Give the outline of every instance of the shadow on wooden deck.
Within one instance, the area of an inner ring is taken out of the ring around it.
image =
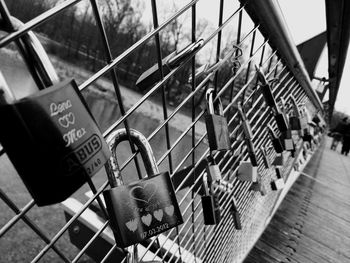
[[[330,150],[330,138],[325,138],[324,142],[314,155],[307,166],[292,187],[265,231],[244,262],[249,263],[273,263],[277,262],[290,263],[315,263],[332,262],[341,263],[350,262],[350,157],[343,156],[338,152]]]

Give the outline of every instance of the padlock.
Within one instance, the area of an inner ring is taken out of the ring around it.
[[[260,149],[261,151],[262,157],[265,168],[267,169],[271,168],[271,163],[269,158],[265,147],[263,146],[262,145]]]
[[[292,103],[293,112],[292,116],[289,117],[289,122],[291,131],[292,130],[297,130],[297,131],[301,130],[301,126],[300,117],[301,117],[300,113],[299,108],[295,99],[294,96],[290,96],[290,99]]]
[[[210,149],[210,151],[218,151],[229,150],[231,146],[230,138],[228,128],[227,122],[226,118],[223,113],[223,107],[220,98],[217,99],[218,103],[219,113],[215,114],[213,99],[214,93],[214,89],[211,88],[207,90],[206,95],[207,104],[208,112],[205,116],[205,120],[208,140]]]
[[[221,213],[218,198],[213,192],[212,185],[212,183],[206,173],[203,176],[203,183],[204,193],[205,193],[201,198],[202,207],[203,211],[204,224],[207,225],[218,225],[221,219]]]
[[[284,150],[284,148],[282,144],[280,139],[278,138],[273,129],[269,124],[267,128],[268,129],[268,133],[271,140],[272,145],[276,153],[282,153]]]
[[[279,140],[283,142],[283,146],[284,150],[289,151],[294,151],[295,149],[294,142],[292,138],[292,133],[290,129],[288,129],[288,130],[282,133],[280,138],[281,139]]]
[[[259,176],[258,175],[257,181],[252,183],[252,184],[249,189],[251,191],[260,192],[261,195],[264,196],[267,194],[267,190],[265,185],[262,181],[261,177]]]
[[[282,153],[276,154],[276,156],[273,162],[273,165],[278,166],[284,166],[284,164],[285,164],[288,157],[286,154],[288,152],[284,152]]]
[[[25,59],[39,89],[49,88],[37,93],[38,89],[14,91],[14,96],[6,101],[1,98],[0,114],[5,124],[0,130],[0,141],[23,181],[38,206],[53,204],[63,201],[72,194],[86,182],[91,180],[90,177],[102,167],[110,153],[98,128],[83,100],[75,84],[66,82],[59,84],[59,79],[44,49],[33,32],[29,31],[20,38],[25,48]],[[17,19],[11,16],[11,22],[14,31],[19,30],[24,24]],[[92,159],[84,158],[88,156]]]
[[[208,176],[210,176],[211,180],[214,181],[220,181],[222,178],[221,172],[219,166],[216,164],[214,159],[213,156],[209,156],[208,159],[208,163],[206,169],[206,173],[207,171]]]
[[[107,164],[107,174],[111,189],[105,190],[103,193],[110,219],[110,224],[115,236],[116,244],[120,247],[126,247],[140,242],[159,234],[183,223],[182,217],[176,197],[172,182],[168,172],[159,173],[157,165],[150,145],[146,138],[138,131],[130,129],[129,135],[125,128],[113,132],[106,138],[112,152],[112,158]],[[140,153],[145,166],[148,177],[125,185],[121,183],[121,175],[118,164],[116,148],[120,142],[129,140],[136,145]]]
[[[258,167],[253,165],[252,165],[251,161],[240,161],[240,162],[237,174],[237,178],[242,181],[255,182],[257,181],[258,173]]]
[[[235,229],[240,230],[242,229],[241,218],[240,214],[236,206],[236,202],[235,202],[234,198],[232,198],[231,203],[230,211],[232,215],[234,223]]]
[[[55,85],[19,100],[15,100],[9,103],[4,102],[0,106],[0,115],[5,124],[0,131],[0,141],[14,166],[38,206],[53,204],[63,201],[89,180],[91,176],[101,169],[110,156],[110,151],[97,125],[84,101],[74,80],[69,80]]]
[[[285,184],[284,180],[281,174],[280,168],[276,167],[275,172],[276,170],[276,178],[277,178],[276,180],[272,180],[271,183],[271,189],[275,191],[282,189],[283,189],[283,188]]]

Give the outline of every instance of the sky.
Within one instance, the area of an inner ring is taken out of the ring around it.
[[[278,0],[280,6],[287,22],[288,26],[296,44],[298,44],[326,30],[325,0],[292,0],[294,1],[286,0]],[[350,104],[348,100],[350,99],[350,52],[348,51],[347,57],[335,106],[336,110],[346,113],[350,116]],[[327,50],[325,49],[316,68],[315,76],[328,78],[328,65]]]

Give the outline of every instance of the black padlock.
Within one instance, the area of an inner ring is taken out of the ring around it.
[[[81,94],[74,80],[68,80],[21,99],[12,101],[2,101],[0,108],[0,115],[4,125],[0,130],[0,141],[23,181],[38,206],[53,204],[63,201],[89,180],[92,175],[102,168],[110,155],[109,149]]]
[[[212,185],[212,183],[206,174],[204,174],[203,177],[203,186],[205,194],[201,197],[201,201],[202,205],[204,222],[205,225],[218,225],[221,219],[221,213],[218,198],[213,192]]]
[[[272,145],[276,153],[282,153],[284,150],[284,148],[281,142],[280,138],[278,138],[273,129],[269,124],[267,128],[268,129],[268,133],[271,140]]]
[[[229,150],[231,146],[227,122],[226,118],[223,113],[223,107],[220,98],[218,98],[218,114],[215,114],[213,99],[214,89],[208,89],[206,93],[207,104],[208,112],[205,116],[205,120],[207,132],[207,135],[209,143],[210,151],[218,151]]]
[[[232,215],[234,223],[235,229],[240,230],[242,229],[241,218],[240,214],[236,206],[234,198],[232,198],[231,203],[230,211]]]
[[[292,116],[289,117],[290,129],[293,130],[301,130],[300,116],[300,111],[296,101],[294,97],[295,96],[290,96],[290,100],[292,105]]]
[[[125,129],[121,129],[111,133],[107,138],[107,141],[110,146],[113,156],[108,165],[107,173],[111,188],[103,192],[104,197],[110,219],[110,224],[114,233],[116,242],[119,247],[126,247],[140,242],[157,235],[183,223],[182,216],[177,201],[173,185],[168,172],[159,173],[157,165],[150,145],[146,138],[138,131],[130,129],[129,135]],[[117,161],[117,155],[116,148],[120,142],[130,139],[133,144],[135,144],[140,152],[148,175],[148,177],[125,185],[121,184],[121,175]]]
[[[271,189],[275,191],[282,189],[283,189],[283,188],[285,184],[284,180],[281,174],[280,168],[278,167],[277,166],[275,170],[276,172],[276,177],[277,179],[271,181]]]
[[[292,114],[293,115],[289,117],[290,129],[298,131],[302,129],[301,124],[300,118],[301,116],[299,108],[295,99],[294,96],[291,96],[290,98],[292,105],[292,110],[293,108]]]

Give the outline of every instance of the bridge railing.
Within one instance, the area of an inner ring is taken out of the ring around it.
[[[179,6],[163,17],[155,0],[147,2],[152,27],[142,33],[139,38],[123,50],[114,53],[110,32],[107,33],[103,1],[64,0],[16,28],[11,28],[10,12],[2,0],[0,7],[3,29],[11,29],[0,40],[0,50],[8,50],[14,42],[22,54],[37,87],[44,88],[54,83],[51,78],[42,74],[40,66],[35,65],[25,39],[29,31],[35,32],[41,40],[51,36],[40,36],[42,27],[62,18],[67,19],[63,14],[78,6],[89,10],[87,14],[92,20],[105,55],[104,64],[100,58],[93,58],[97,51],[86,54],[89,40],[77,48],[79,55],[68,62],[60,56],[64,52],[70,52],[65,42],[57,55],[49,54],[55,73],[59,78],[74,77],[105,137],[118,128],[134,128],[144,133],[152,146],[160,170],[168,170],[173,180],[184,223],[139,247],[139,260],[159,260],[165,262],[241,262],[252,247],[264,229],[288,187],[282,191],[272,191],[270,181],[276,179],[275,170],[264,166],[260,147],[266,147],[268,159],[273,160],[277,157],[265,128],[270,125],[276,130],[276,124],[264,100],[258,83],[255,65],[259,66],[272,83],[273,92],[278,102],[282,99],[288,101],[292,94],[300,106],[305,106],[311,117],[322,109],[298,58],[293,54],[295,48],[287,37],[288,43],[277,43],[273,32],[284,35],[284,25],[281,20],[263,20],[253,3],[218,1],[217,6],[209,1],[193,0]],[[93,177],[94,187],[85,186],[73,196],[58,206],[38,208],[24,189],[6,157],[6,152],[1,150],[1,160],[4,168],[0,173],[0,177],[12,179],[1,183],[2,212],[6,210],[5,216],[1,216],[0,242],[6,250],[1,252],[3,258],[9,260],[40,262],[53,261],[76,262],[83,260],[101,262],[117,262],[126,261],[125,252],[116,245],[107,219],[103,216],[96,201],[108,184],[104,170]],[[204,226],[199,185],[206,170],[203,164],[209,154],[209,150],[204,118],[207,110],[204,95],[207,88],[214,88],[216,96],[223,102],[223,111],[228,122],[231,141],[231,150],[224,153],[216,153],[214,157],[221,170],[222,178],[232,185],[231,189],[219,194],[219,202],[222,220],[217,226]],[[243,132],[236,105],[240,102],[251,124],[253,133],[253,143],[258,152],[259,173],[267,191],[266,196],[251,190],[251,183],[237,180],[237,173],[240,161],[248,159],[248,150],[243,139]],[[200,42],[200,47],[188,53],[184,60],[175,66],[160,67],[158,79],[136,86],[137,77],[154,65],[163,65],[163,60],[171,51],[180,50],[189,44]],[[130,145],[120,146],[120,167],[124,176],[134,180],[145,175],[137,150]],[[308,149],[304,148],[302,140],[297,134],[292,134],[297,149],[293,155],[286,155],[282,170],[285,181],[294,181],[299,166],[305,165]],[[209,21],[211,26],[204,27],[199,21],[202,4],[213,5],[214,21]],[[241,217],[242,230],[236,230],[231,210],[233,198]],[[280,17],[280,12],[272,0],[266,5]],[[91,70],[83,61],[99,61]],[[283,30],[268,27],[277,21]],[[174,27],[173,38],[163,37]],[[177,38],[183,31],[188,34]],[[31,239],[28,245],[23,241]]]

